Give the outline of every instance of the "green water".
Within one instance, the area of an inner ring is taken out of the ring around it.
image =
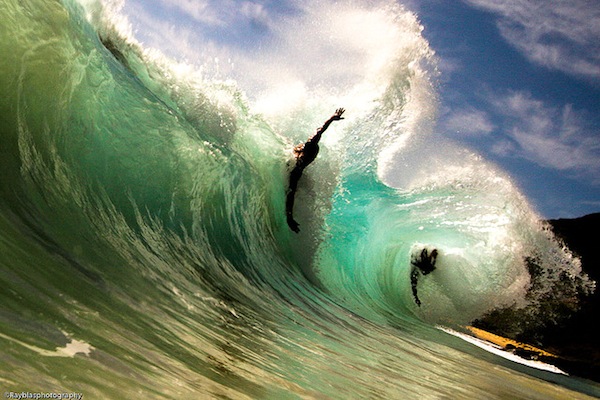
[[[550,292],[560,302],[591,286],[573,258],[556,243],[506,176],[470,154],[457,163],[454,153],[442,151],[417,180],[397,189],[383,183],[379,153],[394,146],[405,128],[396,126],[419,83],[401,58],[377,101],[369,102],[371,108],[335,127],[346,148],[325,145],[321,157],[304,175],[297,199],[301,235],[290,232],[284,220],[284,203],[290,147],[298,133],[277,129],[255,112],[235,83],[178,73],[176,62],[149,52],[110,24],[114,16],[92,3],[84,8],[76,2],[2,0],[0,34],[0,144],[0,369],[0,388],[7,392],[78,392],[86,398],[251,398],[262,399],[311,398],[584,398],[598,395],[598,385],[580,379],[529,369],[486,353],[436,329],[438,325],[458,327],[498,306],[518,304],[531,321],[546,317],[538,311]],[[438,271],[418,283],[422,306],[414,304],[410,284],[411,255],[426,246],[439,248]],[[290,117],[291,125],[303,127],[330,115],[327,103]],[[532,291],[524,256],[536,257],[544,270],[544,282]],[[567,270],[574,278],[557,292],[557,280]],[[121,54],[106,48],[108,37]]]

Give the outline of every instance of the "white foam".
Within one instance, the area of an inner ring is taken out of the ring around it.
[[[28,344],[4,334],[0,333],[0,337],[20,345],[45,357],[73,357],[77,354],[82,354],[88,357],[94,348],[89,344],[83,341],[77,340],[69,337],[68,333],[62,332],[70,341],[63,347],[57,347],[54,351],[43,349],[39,347]]]

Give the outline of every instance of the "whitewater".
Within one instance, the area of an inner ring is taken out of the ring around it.
[[[344,2],[344,7],[315,1],[279,25],[281,40],[256,58],[245,56],[229,71],[214,72],[214,57],[201,66],[174,59],[137,41],[119,3],[85,0],[0,0],[0,168],[0,388],[5,393],[82,393],[84,398],[371,399],[505,398],[546,399],[599,397],[600,385],[579,378],[531,368],[500,358],[447,333],[447,329],[459,330],[498,309],[510,309],[516,317],[504,324],[512,333],[553,322],[576,310],[579,298],[594,291],[594,284],[581,270],[580,260],[556,239],[506,173],[469,150],[456,145],[436,132],[438,77],[435,55],[425,39],[416,15],[391,2]],[[295,215],[301,234],[290,232],[285,219],[285,198],[293,146],[310,136],[339,107],[346,107],[346,118],[326,131],[318,158],[304,173],[297,194]],[[425,248],[439,250],[435,271],[419,279],[419,307],[411,290],[411,260]],[[353,20],[371,27],[359,37],[351,35]]]

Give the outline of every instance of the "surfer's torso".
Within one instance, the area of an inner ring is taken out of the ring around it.
[[[314,161],[318,154],[319,150],[319,146],[314,140],[310,140],[305,143],[300,144],[294,147],[294,154],[296,158],[296,166],[299,167],[304,168]]]

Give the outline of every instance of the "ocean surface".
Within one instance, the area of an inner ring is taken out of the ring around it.
[[[123,25],[119,9],[87,0],[0,0],[0,389],[4,392],[82,393],[85,399],[456,399],[581,399],[600,395],[600,385],[576,377],[534,369],[491,354],[443,330],[458,330],[498,308],[512,308],[518,317],[505,323],[513,332],[550,323],[575,311],[580,297],[594,290],[594,283],[581,272],[580,261],[556,240],[506,174],[475,154],[435,135],[437,76],[435,55],[423,38],[416,16],[397,5],[366,9],[355,5],[349,11],[381,20],[392,36],[356,74],[337,86],[319,82],[307,89],[310,99],[279,108],[255,101],[234,79],[214,75],[143,46]],[[310,136],[339,107],[346,107],[346,119],[334,123],[324,137],[320,157],[304,172],[294,210],[302,232],[294,234],[285,223],[285,199],[292,146]],[[439,250],[435,271],[418,279],[419,308],[411,290],[411,260],[424,249]]]

